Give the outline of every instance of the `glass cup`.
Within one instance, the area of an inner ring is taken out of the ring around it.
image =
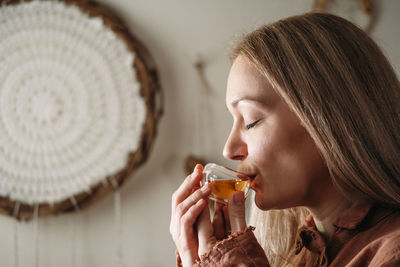
[[[204,168],[203,173],[203,177],[201,183],[202,186],[209,183],[211,184],[212,192],[209,198],[219,202],[228,203],[229,198],[237,191],[242,191],[246,197],[249,191],[250,183],[250,179],[248,176],[226,167],[218,165],[214,163],[208,163]]]

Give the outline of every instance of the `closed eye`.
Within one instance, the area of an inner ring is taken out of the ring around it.
[[[250,129],[257,125],[257,123],[262,119],[258,120],[245,126],[248,131]]]

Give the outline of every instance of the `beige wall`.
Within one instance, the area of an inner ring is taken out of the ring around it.
[[[183,158],[190,153],[198,151],[209,160],[229,164],[222,159],[221,153],[224,141],[229,132],[231,120],[224,106],[224,93],[226,78],[229,70],[228,49],[235,37],[252,29],[258,25],[291,15],[302,13],[310,10],[313,0],[177,0],[152,0],[148,1],[130,0],[101,0],[115,10],[130,27],[137,37],[143,41],[154,57],[160,73],[162,86],[165,94],[165,114],[159,126],[158,136],[148,161],[124,186],[121,191],[123,219],[122,224],[122,243],[117,242],[118,230],[114,228],[114,207],[113,196],[109,196],[87,210],[75,214],[39,219],[39,239],[35,240],[33,223],[17,223],[19,251],[14,251],[14,236],[16,223],[8,217],[0,216],[0,266],[14,266],[14,254],[18,253],[20,266],[33,266],[37,259],[42,267],[93,266],[100,267],[121,266],[174,266],[174,246],[169,234],[170,196],[184,178],[183,165]],[[399,29],[400,25],[400,0],[380,0],[378,8],[378,20],[372,34],[388,56],[398,74],[400,73]],[[206,75],[214,90],[209,106],[214,116],[205,123],[219,127],[205,127],[196,131],[195,123],[200,114],[197,109],[200,102],[194,98],[201,86],[193,66],[198,54],[204,55],[206,63]],[[118,243],[122,246],[123,265],[117,262]],[[38,254],[34,253],[38,242]],[[199,136],[204,136],[198,143]]]

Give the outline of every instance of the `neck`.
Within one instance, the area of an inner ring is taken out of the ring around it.
[[[327,195],[326,197],[315,206],[308,207],[314,219],[315,224],[318,230],[324,237],[327,242],[333,234],[335,230],[333,224],[334,220],[338,217],[340,213],[347,209],[351,206],[351,202],[347,200],[340,194]]]

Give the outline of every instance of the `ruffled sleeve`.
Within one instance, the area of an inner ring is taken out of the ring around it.
[[[183,267],[179,252],[178,251],[178,250],[175,251],[176,257],[176,266],[179,267]]]
[[[213,248],[208,252],[200,257],[200,260],[196,261],[194,266],[199,267],[204,267],[235,266],[266,267],[270,266],[264,251],[253,234],[254,227],[248,227],[243,231],[232,234],[226,239],[217,242]]]

